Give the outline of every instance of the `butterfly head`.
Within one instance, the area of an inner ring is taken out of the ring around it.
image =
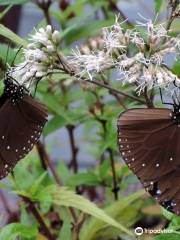
[[[13,104],[15,104],[15,103],[23,98],[25,94],[25,88],[22,86],[13,81],[14,80],[8,77],[4,80],[5,87],[4,90],[4,96],[5,94],[6,98],[10,98]]]

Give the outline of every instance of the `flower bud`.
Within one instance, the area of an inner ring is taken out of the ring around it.
[[[52,35],[52,39],[54,43],[59,43],[60,41],[60,36],[59,32],[55,30]]]

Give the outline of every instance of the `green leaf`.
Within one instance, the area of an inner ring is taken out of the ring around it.
[[[55,115],[57,116],[52,117],[47,123],[44,130],[44,135],[46,136],[60,128],[64,127],[65,126],[67,122],[65,118],[61,116]]]
[[[14,240],[18,238],[16,237],[19,237],[24,239],[28,239],[33,238],[35,239],[38,233],[38,231],[36,227],[33,227],[29,225],[25,225],[20,223],[12,223],[2,228],[0,232],[0,239],[3,240]]]
[[[58,161],[57,172],[58,173],[61,180],[63,184],[64,185],[68,185],[66,184],[70,176],[70,171],[68,167],[64,161]]]
[[[133,234],[127,229],[112,218],[101,209],[84,197],[76,194],[76,193],[70,190],[69,190],[65,187],[61,187],[53,185],[42,190],[47,194],[50,194],[52,198],[52,202],[57,205],[59,206],[72,207],[80,210],[98,219],[103,222],[107,225],[111,225],[117,228],[131,236],[133,236]]]
[[[131,195],[127,197],[121,197],[120,200],[119,200],[112,204],[104,210],[106,213],[114,219],[117,219],[119,223],[123,223],[126,227],[129,223],[131,223],[132,217],[132,215],[127,215],[127,211],[129,208],[129,206],[132,206],[133,202],[137,201],[144,194],[144,190]],[[100,237],[102,232],[104,232],[106,228],[111,227],[109,226],[105,226],[101,220],[97,219],[91,219],[82,229],[80,235],[80,240],[84,240],[84,239],[88,240],[105,239]],[[114,227],[112,231],[113,235],[113,239],[115,237],[114,234],[115,229]],[[135,215],[139,214],[137,209],[137,211]],[[118,231],[116,236],[121,233],[119,232]],[[141,202],[139,208],[140,208],[142,204]],[[107,238],[110,239],[112,238]]]
[[[34,177],[30,171],[26,168],[24,164],[25,160],[24,158],[23,160],[16,165],[14,172],[14,177],[13,181],[14,179],[15,188],[19,190],[26,190],[30,188],[33,183],[34,179]]]
[[[27,43],[26,41],[21,38],[12,31],[6,27],[4,25],[0,24],[0,35],[1,35],[9,39],[13,42],[17,44],[18,45],[25,47],[26,47]]]
[[[58,237],[59,240],[65,240],[72,239],[71,235],[71,231],[72,225],[71,220],[69,214],[68,215],[66,209],[64,212],[64,215],[62,211],[60,213],[61,218],[63,221],[63,226],[61,228],[60,233]]]
[[[0,20],[5,16],[7,12],[11,9],[12,5],[7,6],[1,13],[0,11]]]
[[[19,4],[23,4],[29,1],[30,0],[0,0],[0,5],[10,5],[10,4],[14,5]]]
[[[179,240],[180,238],[180,232],[179,234],[171,233],[167,233],[165,234],[161,234],[155,237],[155,240]]]
[[[36,193],[40,188],[40,186],[43,181],[47,175],[47,172],[43,172],[41,176],[38,176],[40,177],[35,180],[37,181],[34,181],[32,185],[29,190],[29,191],[32,195]]]
[[[67,185],[75,187],[76,186],[82,185],[89,186],[95,186],[99,184],[98,178],[96,174],[92,172],[88,172],[86,173],[79,173],[74,175],[70,177],[67,183]]]
[[[156,13],[160,11],[163,1],[164,0],[155,0],[154,5],[155,3],[155,9]]]
[[[62,117],[66,120],[68,124],[73,124],[73,121],[69,118],[68,113],[65,111],[64,106],[63,108],[59,102],[59,96],[56,95],[46,94],[44,92],[43,97],[43,101],[49,109],[53,114],[56,114]]]
[[[99,176],[102,182],[104,180],[110,179],[111,182],[112,178],[109,173],[111,168],[110,165],[110,163],[109,158],[108,160],[104,160],[103,162],[99,167]]]

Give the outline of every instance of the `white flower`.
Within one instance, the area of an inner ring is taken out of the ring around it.
[[[94,52],[86,50],[87,54],[82,54],[80,50],[74,51],[73,56],[70,57],[70,63],[76,67],[76,74],[78,77],[87,76],[91,79],[97,74],[102,72],[107,69],[113,68],[117,74],[117,79],[125,83],[135,84],[137,92],[140,94],[145,88],[150,89],[160,87],[167,89],[170,88],[174,81],[180,83],[179,79],[172,74],[166,68],[164,64],[165,56],[170,53],[177,53],[177,49],[179,48],[180,42],[178,37],[169,37],[167,31],[162,24],[156,25],[149,19],[144,19],[144,22],[139,22],[138,28],[124,30],[121,23],[118,22],[118,17],[117,17],[114,25],[109,27],[103,28],[103,38],[104,48],[97,50]],[[144,28],[140,31],[139,26]]]
[[[73,51],[73,56],[70,57],[69,62],[70,64],[74,64],[76,66],[76,70],[77,72],[81,79],[81,77],[86,75],[87,74],[92,81],[94,74],[99,73],[104,70],[111,67],[113,64],[112,60],[108,54],[106,54],[102,51],[96,52],[98,53],[85,54],[81,54],[81,53],[78,48],[76,51]]]
[[[8,75],[10,76],[17,81],[20,85],[24,85],[30,91],[31,91],[35,83],[41,78],[47,75],[48,71],[53,68],[54,64],[55,63],[56,63],[58,59],[57,54],[57,47],[59,43],[60,40],[58,31],[53,31],[51,26],[49,24],[45,29],[41,28],[32,35],[30,39],[30,42],[24,50],[24,62],[21,63],[14,67],[9,70]]]
[[[124,52],[130,40],[131,30],[129,30],[129,29],[125,31],[121,26],[126,20],[124,22],[120,23],[119,22],[119,16],[116,16],[116,19],[115,24],[109,27],[107,27],[103,28],[102,33],[103,33],[103,37],[104,45],[105,49],[109,52],[113,52],[115,49],[119,49],[120,51]]]

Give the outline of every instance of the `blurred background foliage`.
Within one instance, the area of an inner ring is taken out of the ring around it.
[[[36,95],[48,108],[49,114],[49,120],[45,127],[42,139],[28,156],[18,163],[14,171],[14,177],[10,176],[0,183],[0,197],[2,213],[0,217],[1,226],[0,235],[0,240],[23,239],[96,240],[105,240],[136,239],[128,232],[122,231],[124,227],[133,233],[136,227],[151,229],[168,229],[171,233],[143,234],[140,239],[173,240],[180,238],[180,218],[164,210],[147,194],[142,190],[138,180],[129,170],[120,157],[117,145],[117,129],[116,125],[118,114],[129,108],[141,105],[137,102],[102,88],[85,82],[72,81],[67,74],[57,75],[40,81]],[[42,13],[42,18],[34,27],[38,28],[50,24],[60,31],[61,41],[59,48],[65,55],[70,54],[73,47],[81,44],[80,50],[86,53],[101,46],[101,28],[114,23],[115,14],[119,14],[122,21],[128,16],[128,12],[122,11],[121,5],[124,1],[130,6],[137,2],[146,8],[146,1],[86,0],[77,0],[73,1],[63,0],[56,1],[44,0],[35,1],[21,0],[0,0],[0,33],[1,37],[0,50],[0,60],[1,80],[3,80],[6,63],[11,65],[18,48],[27,44],[28,35],[21,36],[17,33],[21,20],[22,9],[28,5],[30,10],[35,9]],[[169,1],[153,0],[149,11],[153,13],[152,19],[158,14],[158,22],[166,21]],[[113,76],[109,70],[104,78],[104,83],[131,94],[136,95],[130,86],[123,86],[118,82],[113,81]],[[57,146],[60,150],[56,155],[53,147],[61,128],[65,130],[60,140],[63,144],[63,138],[69,139],[62,146]],[[180,23],[177,19],[172,25],[172,34],[177,35],[179,30]],[[173,68],[174,72],[179,76],[180,62],[176,61]],[[123,25],[127,28],[132,28],[135,23],[131,18]],[[87,158],[94,159],[93,165],[86,166]],[[16,58],[16,63],[21,61],[22,57],[20,53]],[[80,162],[79,157],[80,151],[84,151]],[[7,58],[7,48],[10,43],[9,53]],[[3,90],[3,81],[1,81],[1,93]],[[33,28],[29,30],[29,34],[33,33]],[[81,136],[79,140],[79,132],[81,132]],[[97,206],[91,203],[95,202]]]

